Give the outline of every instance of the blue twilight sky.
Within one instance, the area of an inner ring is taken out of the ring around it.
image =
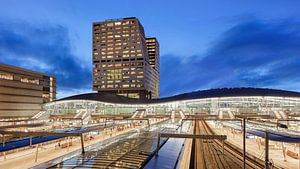
[[[144,27],[147,36],[154,36],[159,39],[161,55],[161,96],[168,96],[184,92],[204,89],[224,87],[266,87],[300,91],[300,0],[253,0],[249,1],[233,0],[197,0],[193,1],[187,0],[111,0],[107,1],[89,0],[0,0],[0,62],[56,75],[57,79],[57,90],[59,98],[69,95],[91,91],[92,47],[92,22],[134,16],[139,18]]]

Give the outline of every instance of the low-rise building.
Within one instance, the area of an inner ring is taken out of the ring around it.
[[[53,76],[38,72],[5,64],[0,64],[0,117],[30,117],[41,111],[41,107],[43,103],[54,101],[56,98],[56,78]]]

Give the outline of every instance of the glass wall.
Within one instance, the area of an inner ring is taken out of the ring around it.
[[[78,100],[58,101],[44,104],[44,110],[48,111],[51,114],[58,115],[77,113],[80,111],[85,111],[91,114],[100,115],[128,115],[133,114],[137,111],[144,109],[147,114],[156,115],[164,115],[171,114],[172,111],[180,111],[186,114],[190,114],[205,113],[215,115],[219,114],[220,111],[224,112],[228,114],[235,114],[251,113],[264,114],[268,115],[275,116],[277,111],[289,112],[293,113],[296,112],[300,112],[300,98],[284,97],[262,97],[254,96],[252,97],[225,97],[215,98],[199,99],[179,101],[167,102],[163,103],[141,104],[121,104],[107,103],[95,101],[87,100]]]

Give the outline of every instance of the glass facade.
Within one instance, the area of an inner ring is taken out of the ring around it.
[[[182,112],[186,115],[192,115],[200,113],[204,113],[214,115],[218,115],[220,111],[227,113],[229,117],[230,114],[237,115],[247,113],[255,113],[261,115],[265,115],[276,116],[276,112],[282,111],[291,113],[300,111],[300,98],[289,97],[253,96],[246,96],[244,97],[225,97],[201,99],[185,100],[168,102],[162,103],[128,104],[118,104],[87,100],[72,100],[58,101],[50,103],[44,104],[44,109],[51,114],[59,114],[76,113],[81,110],[87,111],[91,114],[102,115],[120,115],[124,114],[131,115],[137,111],[143,109],[149,115],[169,115],[173,112]]]
[[[158,62],[149,61],[154,59],[153,57],[157,56],[158,49],[157,40],[154,43],[146,42],[145,34],[143,27],[137,18],[122,18],[124,19],[109,20],[102,22],[94,22],[93,27],[93,90],[105,92],[109,92],[133,98],[159,98],[159,71],[158,66],[152,67],[152,63],[157,66]],[[154,51],[148,51],[147,45],[150,43],[151,50],[154,46],[156,50],[153,56],[153,52]]]

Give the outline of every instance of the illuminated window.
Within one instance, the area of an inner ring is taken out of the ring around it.
[[[115,25],[121,25],[121,22],[115,22]]]
[[[122,87],[125,88],[129,88],[129,84],[123,84]]]
[[[129,23],[129,21],[126,21],[121,24],[123,25],[128,25]]]
[[[130,93],[129,92],[128,97],[133,98],[138,98],[136,99],[140,98],[139,94],[137,93]]]
[[[26,83],[37,84],[38,85],[39,84],[39,80],[37,79],[33,79],[22,77],[21,80],[21,82]]]
[[[122,71],[121,69],[113,69],[111,70],[107,70],[107,73],[106,78],[112,80],[118,80],[122,78],[121,70]]]
[[[2,72],[0,72],[0,79],[13,80],[13,75],[11,74],[6,73]]]
[[[122,36],[119,35],[115,35],[116,38],[120,38]]]
[[[113,23],[107,23],[106,26],[113,26]]]

